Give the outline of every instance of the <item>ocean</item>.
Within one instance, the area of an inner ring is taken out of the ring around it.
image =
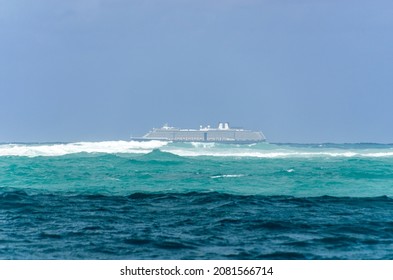
[[[0,144],[0,259],[93,259],[302,259],[393,259],[393,145],[385,144],[269,144],[235,145],[211,143],[174,143],[159,141],[106,141],[104,142]]]

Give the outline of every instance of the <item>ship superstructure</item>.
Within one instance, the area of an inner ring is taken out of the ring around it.
[[[256,143],[265,141],[265,137],[262,132],[247,130],[240,128],[231,128],[228,122],[220,122],[217,128],[212,128],[209,126],[204,127],[202,126],[198,129],[182,129],[173,127],[166,125],[160,128],[155,128],[145,135],[144,135],[142,139],[147,140],[158,140],[182,142],[211,142],[238,143]]]

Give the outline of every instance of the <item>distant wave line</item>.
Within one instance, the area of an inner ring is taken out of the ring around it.
[[[387,145],[386,148],[371,148],[367,146],[362,149],[362,145],[356,146],[356,144],[341,145],[339,148],[327,147],[307,146],[306,144],[297,146],[270,144],[265,143],[260,145],[232,145],[209,143],[175,143],[164,141],[153,140],[151,141],[113,141],[91,142],[60,143],[50,144],[0,144],[0,156],[22,156],[26,157],[49,156],[62,156],[70,154],[84,153],[125,154],[148,154],[155,150],[163,152],[171,153],[178,156],[189,157],[205,156],[212,157],[240,157],[263,158],[296,158],[327,157],[341,157],[345,158],[360,157],[373,157],[377,158],[384,157],[393,157],[393,148]]]

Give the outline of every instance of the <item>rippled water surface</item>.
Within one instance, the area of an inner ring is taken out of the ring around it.
[[[281,144],[229,145],[194,143],[183,144],[154,141],[148,142],[113,141],[113,142],[46,144],[0,144],[0,259],[389,259],[393,258],[393,150],[391,145],[361,144],[285,145]]]

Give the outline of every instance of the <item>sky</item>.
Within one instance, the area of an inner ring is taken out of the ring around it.
[[[131,136],[140,136],[154,127],[161,127],[164,123],[183,128],[198,128],[200,124],[214,126],[221,121],[227,121],[234,126],[263,131],[269,142],[318,143],[326,142],[345,143],[373,142],[393,143],[393,12],[393,1],[371,0],[161,0],[0,0],[0,142],[54,142],[118,140],[129,140]]]

